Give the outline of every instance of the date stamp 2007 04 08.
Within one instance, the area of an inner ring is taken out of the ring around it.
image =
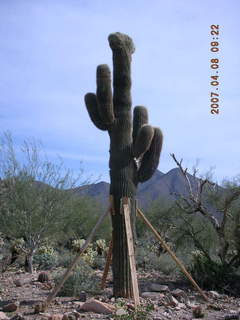
[[[219,52],[219,25],[211,25],[210,27],[210,31],[212,38],[212,39],[210,50],[215,55],[210,59],[211,69],[212,70],[211,81],[210,83],[212,88],[210,93],[211,105],[211,114],[219,114],[219,91],[218,93],[219,87],[219,70],[218,72],[219,66],[219,60],[218,56]],[[212,73],[215,71],[215,74]]]

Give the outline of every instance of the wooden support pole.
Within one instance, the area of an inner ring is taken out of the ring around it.
[[[134,252],[133,237],[130,218],[129,198],[122,198],[123,211],[124,215],[126,231],[127,243],[128,247],[128,251],[130,266],[131,277],[132,283],[132,288],[134,301],[135,307],[139,306],[140,304],[139,291],[137,278],[136,267],[135,256]]]
[[[145,216],[142,211],[138,208],[137,207],[137,212],[140,217],[142,218],[145,223],[151,230],[159,241],[162,247],[166,250],[176,263],[179,267],[181,270],[190,281],[192,284],[206,301],[209,301],[208,298],[189,273],[181,262],[172,251],[168,245],[165,242],[160,235],[156,230]]]
[[[44,304],[44,309],[46,310],[48,306],[52,301],[55,297],[63,285],[70,275],[73,269],[79,260],[81,256],[85,251],[89,245],[93,238],[98,228],[101,224],[106,216],[108,215],[109,211],[109,209],[101,215],[98,220],[96,224],[89,235],[83,246],[78,254],[71,263],[70,265],[63,275],[62,279],[59,283],[48,296],[45,303]]]
[[[113,245],[112,238],[109,244],[109,248],[108,252],[105,266],[102,279],[101,286],[102,291],[105,288],[107,276],[109,271],[109,269],[112,259],[112,249]]]

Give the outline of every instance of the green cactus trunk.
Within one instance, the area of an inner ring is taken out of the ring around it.
[[[135,218],[136,214],[135,201],[135,197],[138,183],[146,181],[152,176],[158,165],[162,142],[162,134],[160,128],[154,128],[147,124],[148,120],[147,109],[139,106],[134,108],[133,122],[132,120],[131,99],[131,56],[135,49],[131,38],[126,35],[119,33],[114,33],[109,36],[109,43],[113,53],[113,87],[114,91],[112,97],[111,80],[110,71],[108,65],[100,65],[97,69],[97,94],[89,93],[85,96],[85,102],[91,119],[96,126],[102,130],[108,130],[110,138],[110,159],[109,163],[111,184],[110,185],[110,194],[113,198],[114,202],[114,214],[112,214],[113,240],[113,279],[114,285],[113,292],[114,296],[132,297],[131,278],[124,218],[121,208],[121,198],[126,197],[130,198],[131,206],[131,218],[133,235],[135,235]]]

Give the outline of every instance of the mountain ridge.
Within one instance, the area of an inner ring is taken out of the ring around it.
[[[184,176],[182,174],[180,169],[176,167],[170,170],[166,174],[158,170],[157,169],[151,179],[144,183],[140,183],[138,189],[136,198],[138,199],[140,207],[145,209],[149,207],[152,201],[156,200],[158,198],[164,198],[167,200],[172,201],[176,200],[177,194],[182,194],[187,195],[187,188]],[[103,204],[107,206],[109,195],[109,188],[110,184],[104,181],[100,181],[100,182],[92,184],[86,185],[76,188],[72,189],[76,195],[87,196],[92,197],[99,201]],[[196,186],[197,182],[200,178],[195,178],[190,174],[188,174],[189,179]]]

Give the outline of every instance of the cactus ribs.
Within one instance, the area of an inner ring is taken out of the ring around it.
[[[114,284],[113,293],[115,296],[132,297],[131,278],[125,230],[124,217],[121,213],[121,198],[126,197],[130,198],[131,204],[131,222],[134,235],[135,233],[135,222],[136,212],[135,197],[138,183],[146,181],[151,178],[158,165],[162,144],[163,137],[160,129],[153,127],[148,124],[148,116],[147,109],[142,106],[135,106],[132,120],[131,99],[131,56],[135,50],[133,42],[129,36],[118,32],[109,35],[109,44],[113,54],[113,95],[111,85],[111,75],[109,67],[105,64],[97,66],[97,94],[91,93],[86,94],[85,101],[90,118],[97,128],[108,131],[110,138],[110,158],[109,162],[110,174],[110,194],[114,200],[114,215],[112,215],[113,239],[113,264],[112,262]]]

